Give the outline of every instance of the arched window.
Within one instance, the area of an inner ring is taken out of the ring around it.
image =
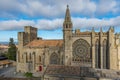
[[[32,54],[33,56],[34,62],[36,58],[36,53],[34,52]]]
[[[59,64],[59,58],[57,54],[56,53],[52,53],[50,57],[50,64]]]
[[[96,68],[100,68],[100,54],[99,51],[100,53],[99,48],[99,40],[96,40],[95,45],[95,66]]]
[[[68,28],[68,25],[66,23],[66,28]]]
[[[107,60],[107,56],[106,58],[107,54],[107,43],[106,38],[103,42],[103,68],[106,69],[107,67],[107,63],[106,65]]]
[[[39,62],[41,62],[41,56],[39,56]]]
[[[29,55],[29,61],[31,61],[31,52]]]
[[[25,62],[28,62],[28,59],[27,52],[24,53],[25,59],[24,58]]]

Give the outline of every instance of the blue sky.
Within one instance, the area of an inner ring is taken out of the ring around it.
[[[105,32],[110,26],[114,26],[115,28],[115,32],[120,32],[120,0],[0,0],[0,41],[9,41],[9,38],[13,37],[16,42],[17,40],[17,33],[21,31],[23,31],[24,27],[30,25],[35,27],[39,29],[38,34],[39,37],[43,37],[45,39],[62,39],[62,27],[64,19],[66,9],[66,5],[68,4],[70,9],[71,15],[72,20],[74,29],[80,28],[82,31],[91,30],[92,27],[95,27],[96,31],[98,30],[98,32],[101,26]]]

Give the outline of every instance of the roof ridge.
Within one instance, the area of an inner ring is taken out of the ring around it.
[[[60,46],[58,47],[62,46],[63,42],[63,41],[64,40],[60,39],[55,40],[57,39],[52,40],[54,39],[48,39],[50,40],[47,39],[45,40],[34,40],[27,44],[26,47],[30,47],[28,46],[33,47],[46,46],[46,45],[49,46]]]

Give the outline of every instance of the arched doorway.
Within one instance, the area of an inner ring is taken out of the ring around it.
[[[58,56],[55,52],[51,54],[50,59],[50,64],[59,64],[59,57]]]

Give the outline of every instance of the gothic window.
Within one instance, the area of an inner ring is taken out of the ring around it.
[[[59,64],[59,58],[57,54],[56,53],[52,53],[50,57],[50,64]]]
[[[66,28],[68,28],[68,25],[66,23]]]
[[[41,56],[39,56],[39,62],[41,62]]]
[[[106,51],[107,43],[106,38],[103,42],[103,67],[105,70],[107,65],[106,63],[107,59],[106,61],[107,58],[106,56],[107,54],[107,49]]]
[[[34,59],[35,57],[35,53],[34,51],[32,55],[34,55]]]
[[[29,59],[31,62],[31,52],[29,55]]]
[[[27,52],[25,52],[26,60],[27,63],[28,61],[28,59]]]
[[[95,64],[96,68],[100,68],[100,60],[99,47],[99,42],[100,41],[96,40],[95,47]]]
[[[69,28],[71,28],[71,24],[69,24]]]
[[[90,47],[89,43],[85,40],[81,39],[79,39],[74,42],[72,48],[73,46],[73,56],[75,59],[79,59],[79,61],[83,62],[87,62],[91,61],[91,56]]]

